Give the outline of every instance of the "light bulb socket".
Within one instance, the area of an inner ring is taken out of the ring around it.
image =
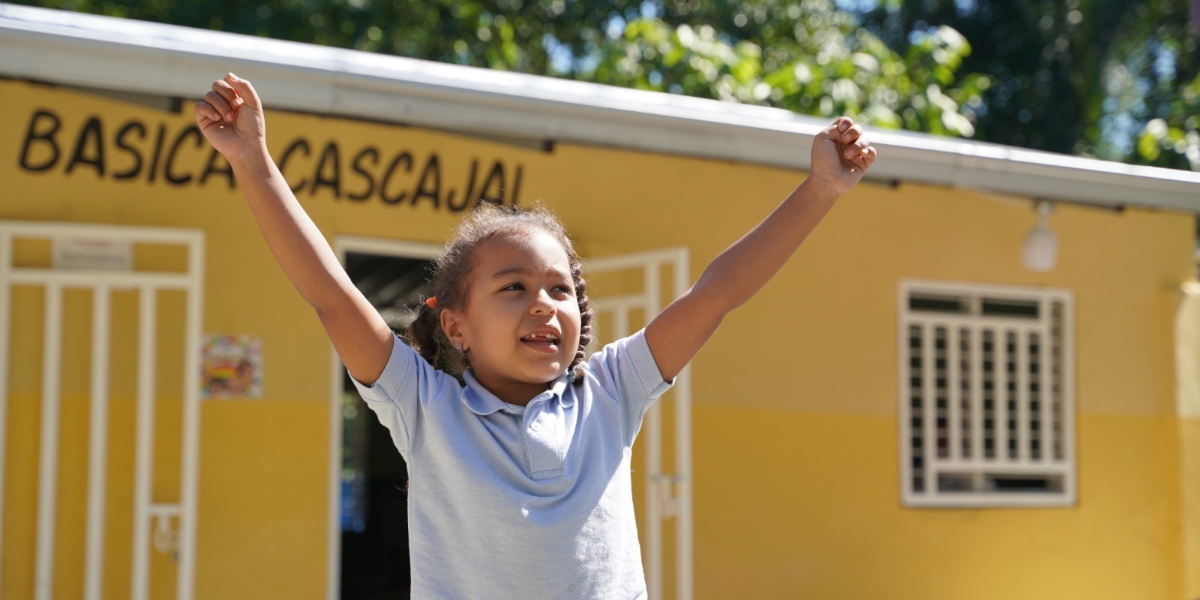
[[[1051,230],[1040,223],[1027,234],[1023,248],[1023,261],[1025,266],[1032,271],[1043,272],[1052,270],[1056,266],[1058,245],[1056,234]]]

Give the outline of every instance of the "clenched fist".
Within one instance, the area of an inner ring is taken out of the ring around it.
[[[855,124],[849,117],[840,117],[822,131],[815,137],[812,148],[810,178],[840,195],[848,191],[858,183],[877,157],[877,151],[871,144],[860,125]]]
[[[213,82],[211,91],[206,93],[203,100],[195,103],[195,114],[198,127],[209,142],[231,163],[248,157],[250,153],[260,152],[266,154],[265,120],[260,99],[249,81],[228,73],[224,78]]]

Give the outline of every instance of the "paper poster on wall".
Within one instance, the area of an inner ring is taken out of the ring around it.
[[[223,335],[211,334],[205,336],[201,356],[201,398],[261,398],[262,382],[262,338],[244,335]]]

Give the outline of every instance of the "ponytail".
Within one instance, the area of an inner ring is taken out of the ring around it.
[[[418,307],[416,317],[408,327],[405,334],[406,341],[411,346],[430,364],[436,367],[440,351],[440,344],[439,340],[441,336],[440,315],[440,309],[432,306],[423,301]]]
[[[594,316],[586,292],[586,283],[582,276],[582,268],[572,249],[568,255],[572,262],[572,277],[575,288],[580,316],[580,339],[576,354],[568,369],[571,381],[577,386],[583,385],[583,372],[577,367],[584,360],[586,348],[593,340],[593,330],[591,322]]]

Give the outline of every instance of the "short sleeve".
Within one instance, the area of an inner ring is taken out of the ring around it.
[[[627,444],[632,445],[647,411],[656,399],[668,390],[675,382],[664,380],[648,345],[644,328],[633,334],[609,344],[591,356],[587,362],[588,369],[602,388],[620,402]]]
[[[458,385],[454,379],[434,369],[414,350],[393,333],[393,344],[388,361],[382,373],[372,385],[365,385],[350,375],[351,380],[368,406],[376,415],[379,420],[390,432],[394,445],[407,458],[409,453],[420,448],[425,405],[448,385]]]

